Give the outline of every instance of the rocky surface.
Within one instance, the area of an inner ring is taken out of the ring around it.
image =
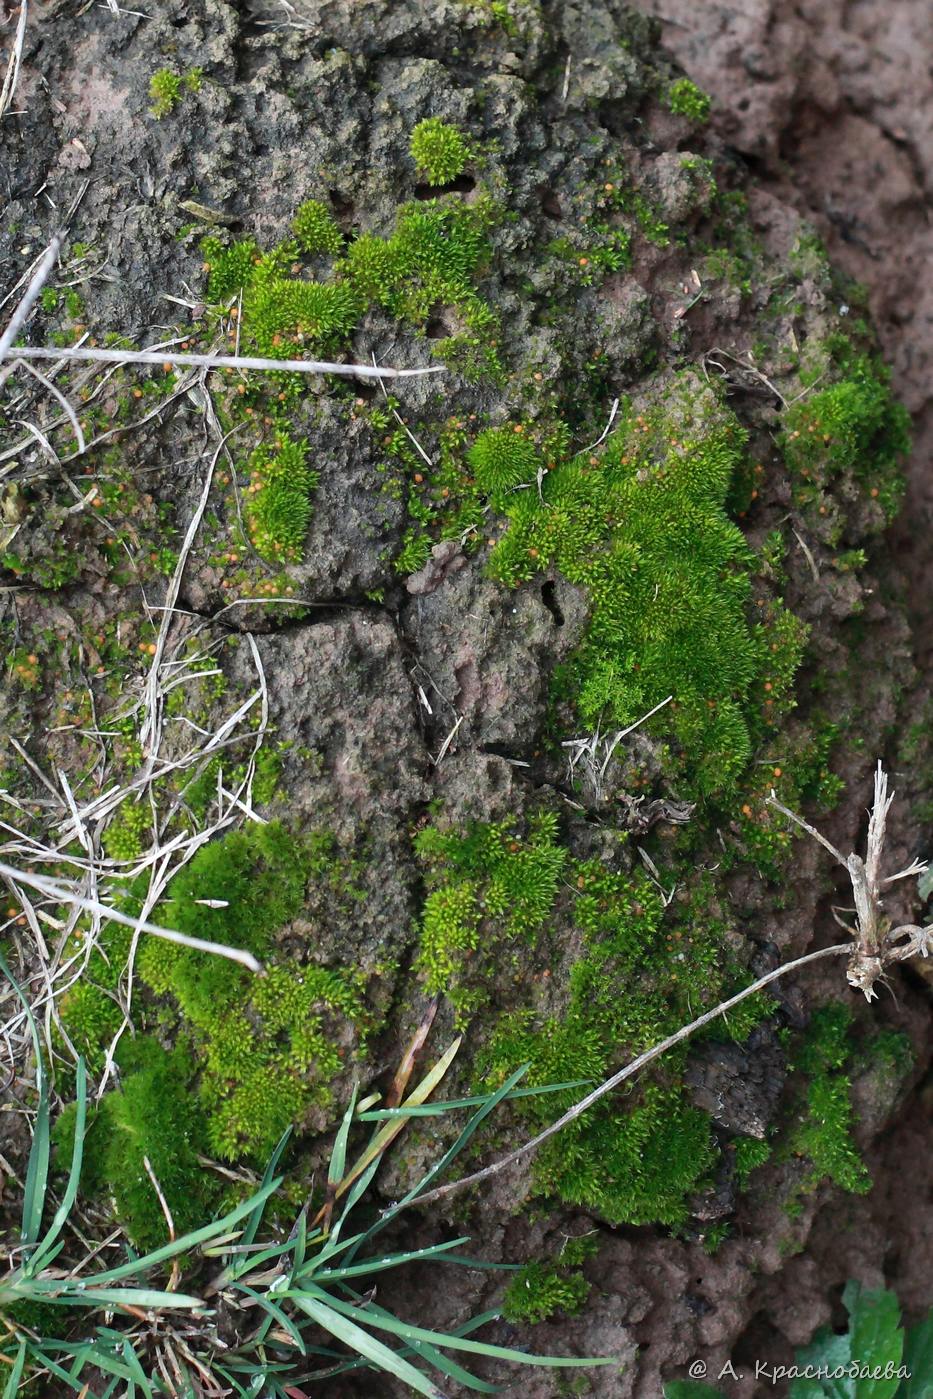
[[[180,589],[172,643],[209,646],[235,699],[256,683],[247,634],[256,644],[283,770],[268,812],[303,829],[323,825],[361,852],[362,913],[336,922],[325,899],[283,933],[282,949],[377,976],[370,1007],[380,1018],[361,1071],[372,1080],[391,1071],[428,1000],[415,962],[424,888],[411,837],[437,814],[453,826],[521,818],[539,802],[560,812],[573,858],[612,858],[614,828],[637,834],[662,881],[696,797],[668,758],[669,728],[627,736],[599,776],[568,773],[564,742],[582,732],[572,709],[551,704],[555,670],[575,654],[592,615],[586,591],[549,566],[512,589],[490,578],[484,563],[505,521],[488,507],[463,531],[448,529],[443,482],[423,464],[462,460],[477,431],[518,421],[545,446],[560,414],[576,453],[597,442],[620,395],[649,415],[680,370],[722,384],[760,472],[730,503],[755,550],[789,521],[786,558],[755,575],[751,605],[782,601],[812,629],[793,712],[755,759],[773,770],[809,744],[824,697],[845,731],[831,752],[843,797],[819,825],[843,851],[859,847],[875,757],[892,759],[929,665],[930,295],[918,271],[928,250],[929,105],[916,100],[930,21],[904,2],[889,25],[876,5],[700,7],[664,0],[660,26],[613,0],[507,5],[508,23],[484,3],[342,0],[291,7],[170,0],[148,18],[57,0],[30,22],[6,147],[5,289],[12,302],[62,211],[78,201],[57,283],[62,299],[29,325],[31,343],[88,329],[152,344],[239,342],[234,324],[205,318],[205,208],[264,250],[283,240],[303,199],[327,199],[344,239],[392,232],[401,201],[430,201],[408,151],[412,127],[428,115],[464,125],[481,156],[443,197],[475,210],[485,192],[495,202],[490,255],[474,278],[503,373],[449,372],[405,382],[390,415],[372,384],[311,378],[287,411],[319,477],[301,558],[269,564],[239,528],[250,484],[248,453],[282,429],[271,394],[242,419],[232,383],[178,376],[146,422],[133,378],[57,377],[65,391],[99,411],[88,431],[124,430],[86,456],[50,421],[59,408],[21,373],[7,383],[3,492],[9,670],[2,715],[42,768],[89,780],[98,759],[67,715],[88,687],[94,711],[116,719],[127,696],[141,695],[166,578],[215,449],[218,477]],[[800,1162],[772,1163],[740,1191],[729,1167],[736,1133],[759,1139],[800,1110],[781,1034],[801,1031],[815,1006],[841,997],[838,968],[825,964],[775,994],[777,1013],[744,1043],[703,1042],[683,1073],[692,1101],[711,1116],[719,1156],[678,1230],[606,1220],[597,1212],[533,1200],[530,1165],[496,1177],[481,1200],[410,1224],[424,1243],[468,1212],[476,1255],[519,1262],[555,1253],[565,1232],[600,1231],[585,1310],[532,1328],[496,1323],[494,1340],[537,1350],[618,1357],[622,1368],[586,1372],[584,1394],[650,1399],[691,1361],[783,1362],[833,1310],[847,1277],[892,1284],[913,1314],[928,1303],[931,1213],[924,1143],[929,989],[911,969],[897,975],[897,997],[859,1015],[860,1035],[880,1025],[908,1033],[916,1066],[893,1085],[867,1063],[853,1069],[858,1141],[877,1183],[865,1197],[824,1185],[798,1198]],[[795,351],[848,327],[850,286],[802,250],[814,222],[842,268],[867,284],[872,314],[918,431],[904,514],[885,536],[880,504],[850,473],[805,509],[778,448],[782,403],[799,391]],[[742,843],[742,788],[691,854],[712,878],[727,951],[752,972],[836,937],[831,910],[847,892],[820,846],[799,842],[784,875],[767,875]],[[470,1029],[472,1053],[490,1032],[490,1015],[560,1011],[579,942],[563,903],[537,949],[491,958],[491,1006]],[[429,366],[436,341],[464,334],[464,306],[433,304],[421,324],[371,305],[341,350],[353,362]],[[408,1270],[390,1305],[435,1327],[455,1323],[502,1296],[500,1281],[465,1271],[438,1281]],[[676,115],[664,97],[679,71],[657,45],[659,31],[684,68],[715,100],[709,129]],[[889,858],[904,863],[925,839],[919,807],[925,779],[912,763]],[[203,77],[161,121],[151,115],[150,75],[162,65]],[[411,569],[393,567],[421,499],[440,521]],[[438,1145],[418,1134],[381,1186],[390,1198]],[[547,1399],[567,1391],[547,1370],[505,1375],[512,1393]],[[173,715],[179,725],[220,723],[211,694]],[[8,785],[29,801],[36,778],[7,752]],[[748,192],[749,220],[727,218],[719,193]],[[697,916],[689,887],[673,894],[671,919]],[[732,1235],[710,1255],[708,1228],[729,1218]],[[631,240],[623,266],[610,262],[619,230]],[[717,875],[725,844],[746,852]],[[916,906],[915,888],[898,890],[904,917]],[[436,1042],[455,1025],[445,1001]],[[345,1393],[372,1394],[372,1378]]]

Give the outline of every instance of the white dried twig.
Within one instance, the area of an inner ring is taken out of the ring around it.
[[[127,927],[159,937],[174,944],[217,955],[242,964],[255,973],[262,973],[262,965],[252,954],[245,950],[195,937],[132,917],[92,899],[83,896],[70,886],[48,877],[14,868],[0,861],[0,876],[12,885],[23,884],[61,903],[97,914],[105,921],[112,921]]]
[[[166,363],[221,368],[251,369],[310,374],[329,374],[376,379],[392,379],[419,376],[444,372],[444,365],[407,369],[401,369],[315,360],[279,360],[260,357],[183,353],[174,353],[169,356],[150,351],[134,351],[118,349],[63,347],[18,347],[16,353],[17,358],[54,360],[61,359],[118,364],[143,364],[162,365]]]
[[[855,907],[855,919],[847,975],[849,984],[862,991],[868,1001],[876,997],[875,985],[884,975],[887,965],[916,956],[927,956],[933,952],[933,923],[924,927],[912,924],[893,927],[883,910],[882,887],[905,877],[923,873],[927,867],[925,862],[914,860],[906,869],[882,878],[881,871],[887,819],[895,794],[888,791],[888,778],[879,760],[875,773],[873,802],[870,814],[864,859],[855,852],[845,857],[811,825],[784,806],[772,790],[768,802],[826,848],[846,870],[851,880]]]
[[[6,74],[0,96],[0,119],[6,114],[14,94],[19,75],[28,11],[28,0],[20,0],[20,13]]]

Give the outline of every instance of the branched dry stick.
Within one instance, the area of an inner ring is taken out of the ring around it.
[[[846,870],[852,883],[855,907],[855,919],[847,976],[850,985],[862,991],[868,1001],[876,997],[875,985],[889,965],[916,956],[928,956],[933,950],[933,923],[924,927],[912,924],[892,927],[891,920],[883,913],[882,888],[903,878],[923,874],[927,863],[916,860],[893,876],[881,877],[881,870],[887,818],[895,793],[888,793],[888,779],[879,760],[875,773],[874,796],[867,835],[865,860],[853,851],[847,858],[812,826],[780,803],[772,789],[768,802],[826,848]]]

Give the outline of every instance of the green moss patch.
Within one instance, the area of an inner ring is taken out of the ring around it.
[[[199,1092],[208,1116],[208,1135],[213,1151],[228,1159],[261,1158],[271,1150],[283,1129],[313,1106],[326,1106],[332,1099],[331,1081],[340,1066],[347,1029],[363,1021],[362,982],[355,974],[289,960],[272,966],[259,978],[228,960],[151,939],[139,949],[138,974],[155,994],[171,994],[194,1033],[204,1059]],[[249,950],[262,959],[271,952],[273,935],[302,910],[310,851],[277,823],[240,830],[204,847],[173,881],[170,898],[159,914],[176,930]]]
[[[589,593],[592,620],[584,643],[556,677],[560,695],[572,701],[584,725],[623,728],[669,700],[647,731],[674,737],[679,764],[697,793],[706,796],[734,788],[752,753],[751,721],[765,713],[771,723],[792,703],[792,681],[802,650],[804,629],[777,603],[768,624],[748,620],[754,556],[724,507],[734,471],[742,458],[745,436],[735,419],[684,375],[672,385],[662,405],[641,415],[628,408],[617,431],[597,450],[564,460],[548,460],[520,433],[494,428],[479,436],[468,457],[479,481],[485,480],[492,502],[509,520],[509,530],[490,555],[491,574],[512,587],[553,566]]]

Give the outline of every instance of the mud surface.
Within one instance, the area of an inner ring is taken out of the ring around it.
[[[7,205],[3,295],[22,283],[61,211],[80,196],[72,234],[92,251],[74,260],[90,328],[153,344],[195,333],[205,297],[199,224],[191,233],[182,200],[212,208],[264,247],[284,237],[302,199],[328,195],[344,234],[388,231],[400,198],[424,198],[406,152],[411,126],[429,113],[469,123],[490,145],[485,175],[511,204],[482,287],[500,316],[503,359],[522,368],[519,389],[457,375],[415,381],[398,393],[406,422],[544,420],[543,395],[582,382],[576,447],[596,438],[617,394],[651,402],[648,371],[696,367],[714,346],[745,356],[765,325],[766,275],[780,277],[806,221],[816,226],[837,265],[868,288],[869,307],[916,432],[902,517],[883,535],[878,503],[853,491],[831,502],[832,522],[792,514],[800,547],[787,552],[784,602],[813,629],[799,706],[781,737],[796,742],[827,685],[854,738],[832,755],[845,794],[820,827],[846,852],[860,843],[875,757],[898,769],[899,741],[930,685],[933,551],[933,298],[929,201],[933,157],[932,20],[921,4],[701,5],[662,0],[660,34],[676,60],[715,100],[706,132],[682,124],[654,95],[677,71],[657,49],[655,26],[614,2],[530,6],[516,32],[497,28],[479,3],[308,3],[300,24],[265,4],[170,0],[146,19],[58,0],[30,23],[0,178]],[[347,961],[380,979],[370,1005],[381,1026],[359,1063],[370,1078],[389,1075],[427,1002],[412,967],[424,885],[410,837],[438,809],[454,822],[501,820],[541,797],[565,805],[574,855],[601,854],[605,825],[656,837],[657,860],[687,812],[653,742],[634,735],[600,784],[574,786],[544,738],[552,673],[577,647],[588,620],[585,594],[553,571],[511,591],[493,583],[464,539],[443,538],[406,578],[391,568],[409,523],[401,495],[387,489],[370,384],[335,397],[315,378],[294,419],[313,441],[320,478],[302,560],[274,570],[230,545],[241,503],[229,489],[211,501],[217,519],[195,544],[180,592],[176,638],[216,646],[226,683],[239,696],[255,682],[248,636],[264,667],[270,720],[287,749],[272,814],[366,847],[362,911],[348,917],[323,902],[282,934],[283,951],[310,944],[323,964]],[[874,1011],[878,1024],[908,1033],[916,1066],[894,1090],[867,1067],[855,1077],[859,1142],[876,1183],[867,1197],[820,1186],[790,1219],[782,1201],[801,1172],[786,1161],[741,1193],[725,1167],[704,1185],[681,1232],[622,1224],[534,1199],[527,1165],[495,1178],[478,1206],[464,1206],[476,1256],[519,1262],[555,1254],[566,1234],[598,1229],[601,1249],[584,1269],[593,1289],[582,1313],[531,1328],[495,1323],[490,1339],[543,1352],[618,1356],[623,1370],[594,1370],[571,1392],[549,1371],[495,1373],[514,1396],[652,1399],[694,1359],[753,1372],[755,1360],[784,1364],[820,1323],[835,1322],[845,1280],[892,1286],[913,1318],[931,1302],[933,1179],[929,1138],[929,984],[909,968]],[[89,755],[59,719],[64,684],[122,668],[127,694],[144,687],[145,607],[163,597],[159,504],[168,503],[175,543],[194,511],[213,435],[202,383],[190,379],[150,424],[120,437],[121,465],[135,486],[128,538],[136,572],[117,577],[107,530],[79,500],[109,467],[51,464],[33,435],[7,461],[4,507],[25,572],[7,576],[21,666],[38,647],[44,684],[8,686],[2,715],[10,732],[30,736],[42,767],[84,770]],[[758,972],[835,936],[831,907],[847,901],[822,849],[807,841],[795,846],[791,894],[739,862],[719,888],[742,965]],[[613,161],[627,168],[676,235],[665,248],[637,236],[631,267],[591,285],[540,251]],[[788,1063],[769,1023],[742,1045],[705,1043],[684,1076],[728,1156],[734,1133],[760,1138],[788,1107]],[[725,277],[693,307],[694,244],[710,236],[711,195],[681,161],[692,152],[713,159],[725,186],[747,190],[763,282],[745,293]],[[732,369],[728,390],[764,476],[742,525],[755,548],[797,508],[776,450],[777,398]],[[454,1325],[502,1297],[498,1277],[450,1270],[442,1282],[407,1273],[386,1304],[430,1326]],[[806,267],[795,275],[796,308],[767,322],[766,373],[785,386],[787,336],[816,340],[842,325],[842,283]],[[347,350],[357,363],[430,364],[430,340],[462,329],[450,308],[435,308],[424,335],[371,310]],[[562,991],[541,979],[571,960],[571,939],[563,926],[520,970],[493,968],[495,1008],[509,1012],[518,981],[542,1011],[559,1006]],[[920,814],[925,778],[905,757],[890,856],[894,868],[931,843]],[[823,965],[776,995],[781,1028],[800,1029],[814,1005],[839,997],[838,969]],[[163,62],[206,74],[169,119],[150,117],[149,76]],[[417,1139],[380,1185],[391,1199],[438,1144]],[[412,1217],[405,1248],[461,1228],[454,1208],[437,1219]],[[833,570],[830,525],[869,556],[857,571]],[[52,588],[41,571],[63,541],[80,568]],[[7,425],[14,445],[39,399],[21,386]],[[334,1396],[395,1393],[379,1379],[332,1384]],[[706,1230],[729,1218],[731,1237],[710,1255]],[[916,912],[915,885],[890,902],[905,918]],[[262,600],[287,588],[292,601],[280,617]],[[35,344],[63,323],[53,317],[29,328]],[[120,412],[127,385],[101,399],[107,412]],[[119,659],[103,653],[109,626],[118,626]],[[736,1399],[760,1393],[749,1379],[726,1389]],[[445,1005],[436,1042],[455,1027]],[[100,681],[101,714],[118,712]]]

